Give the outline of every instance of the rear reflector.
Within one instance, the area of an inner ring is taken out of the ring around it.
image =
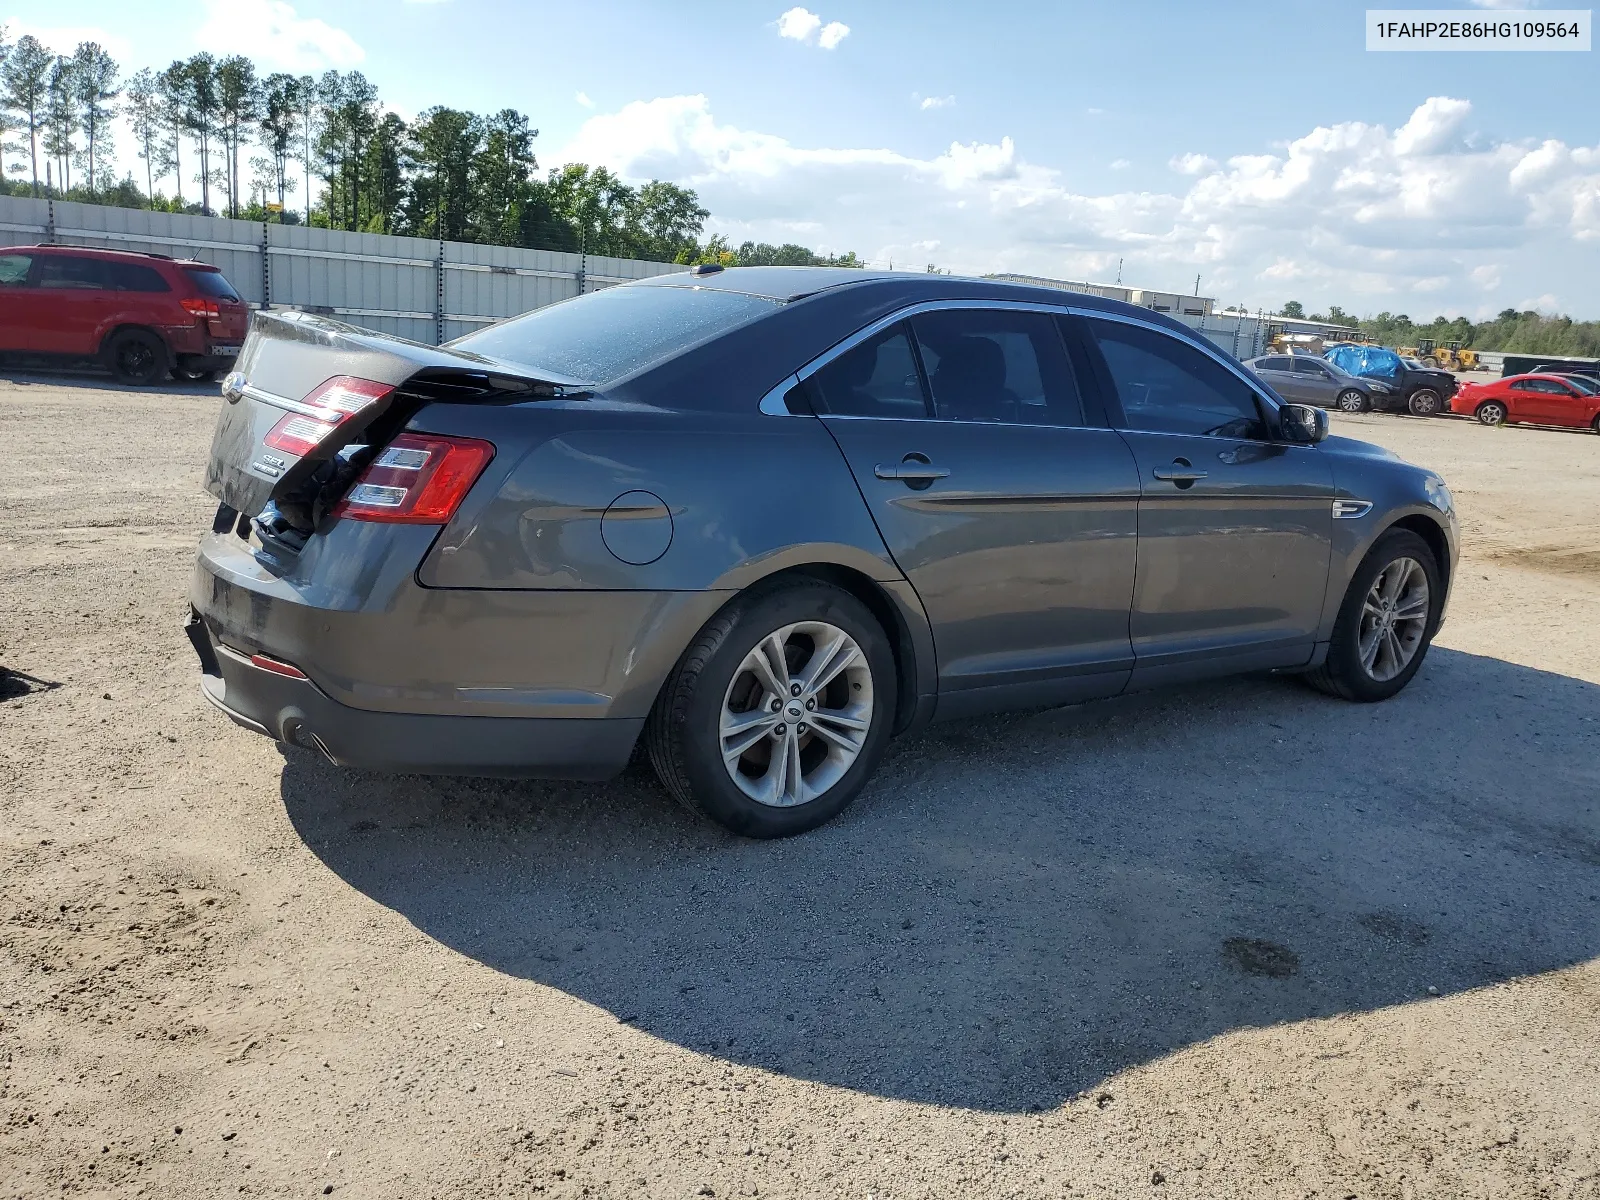
[[[264,439],[265,445],[301,457],[310,452],[342,422],[385,397],[394,390],[391,385],[353,377],[340,376],[329,379],[320,385],[300,403],[308,412],[288,414],[278,421]]]
[[[301,670],[289,663],[276,659],[264,654],[257,653],[252,655],[250,660],[253,665],[263,670],[290,678],[303,680],[308,678]]]
[[[444,524],[451,518],[496,451],[492,443],[471,439],[409,433],[400,435],[375,458],[332,514],[336,517],[378,522]]]

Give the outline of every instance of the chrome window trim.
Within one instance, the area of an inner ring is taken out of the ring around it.
[[[760,401],[759,410],[763,414],[775,416],[798,416],[805,415],[790,412],[785,402],[785,397],[789,391],[801,382],[799,375],[791,374],[766,393]]]
[[[1276,415],[1282,403],[1263,390],[1261,381],[1253,377],[1248,368],[1230,362],[1203,339],[1190,341],[1157,323],[1126,314],[1062,304],[1053,304],[1031,301],[948,299],[913,303],[882,317],[847,336],[803,365],[783,383],[762,398],[760,411],[773,415],[790,415],[782,404],[782,394],[797,383],[805,381],[848,351],[891,326],[926,312],[958,310],[991,310],[1026,312],[1114,321],[1160,334],[1201,353],[1234,375]],[[854,417],[850,419],[938,420],[934,417],[915,418]],[[776,406],[769,407],[775,392],[777,396]],[[1036,426],[1042,428],[1067,428],[1062,426]]]

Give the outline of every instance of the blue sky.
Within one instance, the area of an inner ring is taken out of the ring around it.
[[[972,3],[809,0],[803,9],[780,3],[512,3],[507,0],[187,0],[51,3],[11,2],[0,19],[60,43],[97,35],[131,68],[206,49],[249,52],[270,69],[360,68],[378,84],[385,102],[407,116],[437,102],[470,109],[521,108],[540,129],[540,162],[601,161],[633,178],[670,177],[697,189],[730,239],[794,240],[883,262],[1109,279],[1117,269],[1138,286],[1191,290],[1257,306],[1298,298],[1311,307],[1482,315],[1512,304],[1600,317],[1600,124],[1593,119],[1600,88],[1592,54],[1367,54],[1361,5],[1338,3]]]

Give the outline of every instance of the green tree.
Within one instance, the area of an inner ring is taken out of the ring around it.
[[[210,187],[214,177],[210,159],[211,144],[218,132],[218,87],[216,59],[210,53],[200,52],[181,64],[175,63],[169,70],[176,70],[175,79],[183,129],[195,140],[201,168],[195,180],[202,185],[201,212],[211,214]]]
[[[183,176],[181,159],[182,137],[189,127],[188,112],[189,87],[187,65],[180,61],[174,61],[156,76],[160,118],[165,136],[165,154],[170,160],[175,186],[176,201],[179,211],[183,210],[182,186]]]
[[[531,201],[531,183],[538,164],[532,147],[539,130],[532,128],[527,117],[513,109],[505,109],[480,121],[481,140],[472,160],[472,202],[469,220],[475,240],[515,245],[522,241],[524,213]]]
[[[223,140],[227,163],[229,216],[238,216],[240,186],[239,160],[241,145],[260,116],[261,96],[254,65],[249,59],[235,54],[221,60],[216,67],[217,116],[220,134]]]
[[[1301,302],[1292,300],[1284,305],[1280,315],[1293,319],[1297,319],[1304,318],[1305,314]]]
[[[113,155],[111,123],[115,111],[111,103],[121,94],[117,82],[120,71],[116,62],[100,44],[87,40],[77,46],[72,59],[72,77],[79,127],[85,139],[82,161],[87,170],[89,195],[96,192],[96,173],[110,167]]]
[[[661,261],[675,261],[680,252],[695,245],[709,214],[693,191],[670,182],[652,180],[638,188],[627,219],[631,256],[651,258]]]
[[[300,131],[301,114],[300,79],[287,73],[273,73],[264,80],[261,87],[259,124],[262,146],[269,153],[273,167],[273,187],[280,210],[278,218],[281,222],[287,193],[294,184],[289,178],[289,166]]]
[[[47,155],[54,160],[56,177],[62,194],[69,188],[72,162],[77,155],[76,83],[73,77],[74,65],[72,59],[57,54],[52,61],[47,80],[43,141]]]
[[[165,176],[172,167],[170,152],[163,136],[165,128],[158,77],[151,68],[145,67],[129,78],[122,111],[128,120],[130,129],[139,145],[138,156],[146,163],[147,179],[146,195],[153,205],[155,195],[154,180]]]
[[[469,231],[472,165],[482,142],[482,123],[474,114],[437,105],[421,113],[410,129],[410,155],[415,169],[404,205],[406,232],[413,235],[465,241]]]
[[[31,35],[24,35],[17,42],[0,66],[0,104],[18,115],[19,129],[25,130],[32,184],[32,195],[39,196],[38,152],[40,135],[45,125],[50,77],[54,59],[50,51]]]

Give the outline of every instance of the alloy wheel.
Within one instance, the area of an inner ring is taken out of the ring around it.
[[[1427,573],[1419,562],[1409,557],[1398,557],[1390,562],[1375,579],[1363,603],[1358,642],[1360,663],[1374,681],[1381,683],[1394,679],[1408,667],[1424,642],[1430,611],[1430,593]]]
[[[1506,418],[1506,412],[1503,406],[1496,402],[1487,402],[1479,407],[1476,413],[1477,419],[1486,426],[1496,426],[1502,424]]]
[[[1352,389],[1339,394],[1336,400],[1336,406],[1342,411],[1348,413],[1361,413],[1365,406],[1365,397],[1359,392]]]
[[[719,723],[720,752],[731,779],[752,800],[771,807],[792,807],[813,800],[838,783],[858,758],[866,741],[873,714],[873,679],[867,657],[854,638],[836,626],[822,621],[802,621],[782,627],[761,640],[742,660],[725,693]]]

